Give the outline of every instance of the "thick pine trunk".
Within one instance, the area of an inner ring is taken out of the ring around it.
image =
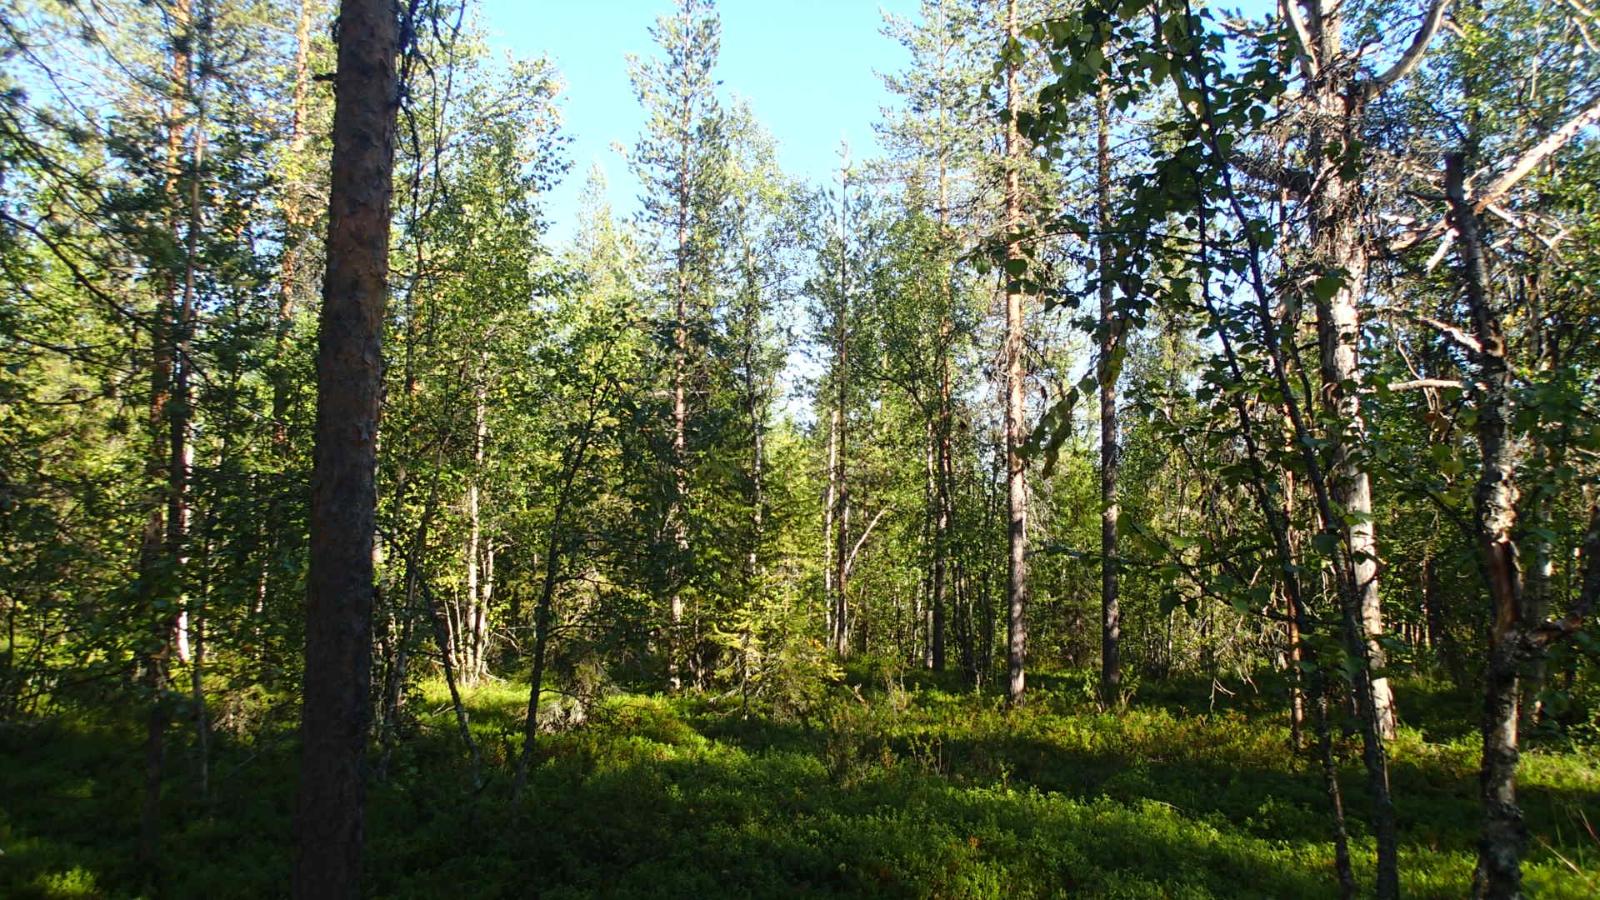
[[[395,7],[389,0],[344,0],[340,9],[327,260],[317,362],[318,393],[311,503],[301,770],[296,819],[298,846],[291,889],[297,898],[351,898],[359,897],[374,584],[375,467],[382,370],[381,337],[386,299],[394,143],[398,98],[396,61],[400,34]]]

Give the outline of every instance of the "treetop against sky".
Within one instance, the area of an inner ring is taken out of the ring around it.
[[[779,141],[781,162],[791,175],[825,183],[838,165],[840,141],[848,141],[857,160],[874,155],[878,146],[873,127],[883,108],[896,102],[885,89],[878,73],[897,71],[905,62],[904,50],[881,32],[885,13],[906,16],[916,12],[915,0],[813,0],[804,3],[734,0],[717,5],[722,22],[722,52],[717,71],[727,95],[748,101],[758,119]],[[638,184],[626,165],[626,156],[645,121],[629,80],[627,54],[649,55],[654,49],[647,30],[657,17],[672,10],[663,0],[603,0],[597,3],[530,3],[525,0],[483,0],[480,13],[494,48],[521,58],[549,53],[566,83],[563,112],[573,169],[549,198],[547,213],[556,241],[570,236],[583,183],[590,166],[600,163],[609,181],[611,199],[620,213],[635,209]]]

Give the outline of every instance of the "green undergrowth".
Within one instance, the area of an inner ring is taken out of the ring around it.
[[[540,736],[528,791],[514,804],[508,798],[527,688],[498,681],[469,690],[470,728],[484,762],[473,772],[442,685],[428,685],[413,704],[417,722],[369,792],[367,885],[381,897],[1277,897],[1335,896],[1326,799],[1319,777],[1289,750],[1281,693],[1239,684],[1188,683],[1147,690],[1125,709],[1101,710],[1079,674],[1034,678],[1029,706],[1009,713],[995,697],[963,691],[947,679],[899,680],[860,673],[806,715],[775,719],[740,707],[737,698],[614,695],[599,703],[580,727]],[[292,715],[260,715],[245,738],[219,733],[208,798],[198,793],[192,750],[177,746],[170,759],[163,860],[154,873],[132,863],[141,770],[139,722],[129,718],[64,714],[0,728],[0,897],[272,897],[286,894],[294,760]],[[1394,746],[1393,781],[1401,821],[1405,888],[1408,896],[1461,898],[1470,880],[1477,817],[1475,739],[1465,699],[1417,682],[1400,686],[1401,708],[1430,727],[1405,729]],[[1526,754],[1520,784],[1531,833],[1527,879],[1531,896],[1585,898],[1600,895],[1600,847],[1585,823],[1600,825],[1600,766],[1586,749],[1551,745]],[[1370,883],[1373,850],[1362,826],[1366,807],[1360,771],[1349,764],[1342,773],[1360,877]],[[1353,738],[1340,739],[1353,760]]]

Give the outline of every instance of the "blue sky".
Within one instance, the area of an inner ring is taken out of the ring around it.
[[[907,60],[901,46],[881,33],[884,10],[907,16],[916,9],[916,0],[726,0],[718,4],[723,27],[720,73],[725,96],[742,96],[779,143],[781,163],[790,174],[814,180],[824,179],[837,165],[840,140],[848,140],[858,161],[877,153],[873,128],[883,106],[893,104],[877,73],[898,71]],[[611,203],[620,214],[636,209],[637,184],[612,144],[631,149],[644,121],[627,76],[626,54],[649,55],[655,48],[646,30],[656,17],[675,8],[672,0],[479,0],[480,15],[493,49],[523,58],[549,54],[561,72],[566,85],[563,104],[572,170],[548,199],[546,210],[553,240],[562,241],[571,235],[577,198],[592,163],[601,163],[609,180]]]

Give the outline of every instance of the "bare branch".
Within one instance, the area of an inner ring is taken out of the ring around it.
[[[1309,80],[1315,78],[1320,68],[1318,61],[1313,56],[1313,45],[1305,19],[1298,5],[1298,0],[1279,0],[1280,11],[1289,22],[1300,45],[1296,58],[1303,75]]]
[[[878,511],[862,533],[846,558],[845,570],[847,575],[851,572],[858,553],[879,521],[893,507],[885,506]]]
[[[1391,383],[1386,387],[1389,391],[1398,392],[1433,388],[1438,389],[1457,389],[1464,390],[1468,387],[1465,382],[1457,379],[1425,378],[1419,378],[1413,380]]]
[[[1482,212],[1487,206],[1496,201],[1544,160],[1559,150],[1585,128],[1600,121],[1600,96],[1597,96],[1566,123],[1514,160],[1488,187],[1476,192],[1472,200],[1475,211]]]
[[[1295,168],[1262,156],[1245,153],[1235,153],[1230,156],[1230,162],[1248,177],[1265,182],[1303,198],[1311,192],[1314,180],[1313,175],[1307,170]]]
[[[1485,188],[1473,192],[1472,205],[1475,211],[1481,212],[1495,204],[1541,163],[1562,148],[1584,129],[1600,122],[1600,96],[1597,96],[1564,124],[1510,162],[1499,176]],[[1389,243],[1388,250],[1396,253],[1403,252],[1445,234],[1450,226],[1442,216],[1428,226],[1412,229],[1397,236]]]
[[[1410,45],[1394,65],[1364,85],[1367,96],[1376,95],[1414,70],[1420,63],[1440,27],[1451,0],[1434,0]]]
[[[1590,21],[1600,21],[1596,14],[1578,0],[1566,0],[1567,5],[1571,7],[1575,14],[1571,20],[1577,29],[1584,44],[1590,51],[1600,53],[1600,44],[1589,32],[1588,25]]]
[[[1411,315],[1412,320],[1431,328],[1461,348],[1478,355],[1483,352],[1483,348],[1477,339],[1460,328],[1431,317],[1420,315]]]

